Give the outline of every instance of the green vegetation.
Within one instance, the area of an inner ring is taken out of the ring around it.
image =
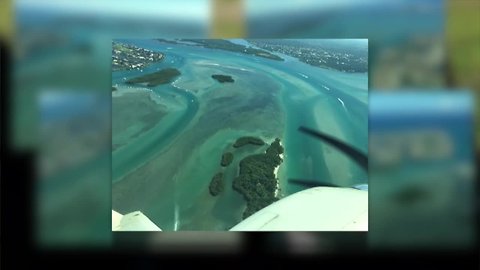
[[[214,75],[210,76],[214,79],[221,83],[230,82],[232,82],[233,84],[234,81],[232,77],[227,75],[214,74]]]
[[[242,53],[256,56],[279,61],[284,61],[284,59],[280,57],[265,50],[253,48],[251,47],[247,47],[243,45],[233,43],[229,40],[217,39],[182,39],[179,41],[195,43],[206,48],[223,50]]]
[[[209,191],[212,196],[216,196],[223,191],[224,188],[223,173],[222,174],[221,172],[214,175],[209,186]]]
[[[275,191],[277,183],[274,172],[275,167],[279,166],[283,160],[280,157],[284,150],[280,143],[280,139],[277,138],[268,148],[264,154],[258,154],[249,156],[243,159],[240,163],[240,169],[239,176],[234,179],[233,184],[233,189],[241,193],[247,202],[247,207],[243,215],[243,219],[244,219],[263,208],[278,200],[275,196]]]
[[[267,148],[266,153],[269,157],[273,158],[279,165],[282,161],[282,159],[278,156],[281,154],[282,154],[284,150],[280,143],[280,139],[278,138],[276,138],[274,142],[273,141],[269,148]]]
[[[112,92],[117,90],[117,88],[113,86],[112,87]]]
[[[127,84],[146,83],[148,87],[156,86],[161,84],[165,84],[169,83],[174,80],[173,79],[181,74],[180,71],[174,68],[167,68],[156,72],[144,75],[130,79],[126,81]]]
[[[238,139],[237,140],[234,144],[233,147],[238,148],[248,144],[259,145],[263,145],[265,144],[263,140],[259,138],[255,137],[247,136],[246,137],[242,137]]]
[[[221,166],[225,167],[226,166],[230,165],[233,160],[234,155],[232,154],[234,153],[229,152],[222,154]]]

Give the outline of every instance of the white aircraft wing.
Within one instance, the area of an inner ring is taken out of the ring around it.
[[[315,187],[293,194],[278,201],[255,213],[232,228],[231,231],[368,231],[368,191],[349,188],[325,187]]]
[[[132,212],[125,215],[123,215],[113,210],[112,211],[112,231],[161,231],[161,229],[157,226],[147,217],[143,213],[139,211]]]

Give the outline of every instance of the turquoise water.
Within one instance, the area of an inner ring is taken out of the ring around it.
[[[192,119],[195,115],[198,109],[198,101],[196,96],[187,91],[183,91],[172,86],[160,86],[152,88],[155,95],[159,92],[177,94],[190,103],[185,109],[169,113],[162,121],[162,125],[157,125],[142,136],[137,138],[118,150],[112,157],[112,176],[113,182],[118,181],[125,174],[141,166],[144,162],[152,157],[162,149],[178,135]]]
[[[367,175],[346,157],[328,146],[297,131],[301,125],[317,129],[343,140],[367,152],[368,134],[368,74],[349,74],[310,66],[291,58],[281,62],[243,54],[183,45],[164,44],[151,40],[127,41],[145,48],[166,53],[164,61],[150,66],[144,73],[166,67],[175,67],[183,73],[174,83],[150,88],[153,99],[166,108],[166,116],[160,119],[157,124],[112,153],[113,196],[113,208],[121,213],[141,210],[163,230],[227,230],[239,222],[245,205],[242,197],[230,188],[232,181],[238,172],[238,163],[244,156],[265,151],[260,147],[250,146],[234,150],[231,145],[239,137],[247,135],[259,136],[269,143],[279,136],[286,151],[278,175],[281,189],[280,196],[286,196],[304,188],[287,183],[289,178],[315,179],[344,186],[349,186],[367,182]],[[224,171],[226,184],[225,192],[213,198],[207,190],[213,174]],[[123,79],[143,73],[137,71],[112,73],[112,84],[119,84],[119,91],[135,91],[122,84]],[[226,168],[220,167],[220,158],[224,151],[232,151],[235,156],[234,162]],[[231,75],[236,81],[231,84],[221,84],[209,77],[215,73]],[[114,140],[123,134],[112,134]]]

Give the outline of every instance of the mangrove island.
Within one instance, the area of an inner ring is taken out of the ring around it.
[[[280,143],[280,139],[276,138],[274,142],[268,147],[265,153],[248,156],[241,161],[240,164],[239,176],[234,179],[233,184],[233,189],[242,194],[247,203],[247,207],[243,214],[243,220],[263,208],[278,200],[275,196],[275,193],[277,185],[277,180],[274,173],[275,168],[280,165],[283,160],[280,156],[284,150]]]
[[[228,82],[233,83],[234,81],[232,77],[227,75],[215,74],[211,76],[211,77],[221,83],[225,83]]]
[[[156,72],[144,75],[130,79],[125,82],[128,84],[140,84],[147,83],[147,86],[152,87],[163,84],[166,84],[172,82],[174,78],[180,75],[180,71],[174,68],[166,68]]]
[[[248,144],[259,145],[264,145],[265,143],[263,140],[257,137],[247,136],[237,139],[237,140],[233,145],[233,147],[238,148]]]
[[[221,166],[225,167],[226,166],[230,165],[233,160],[234,155],[231,152],[227,152],[222,155],[221,164]]]
[[[220,172],[216,174],[215,174],[212,179],[209,186],[209,191],[212,196],[216,196],[223,191],[224,187],[223,174],[224,173]]]

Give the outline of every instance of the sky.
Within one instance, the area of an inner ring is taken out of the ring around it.
[[[16,8],[32,9],[45,11],[67,13],[81,15],[110,15],[128,17],[142,19],[165,19],[199,21],[208,21],[210,16],[210,0],[178,0],[174,1],[168,0],[139,0],[133,1],[111,0],[20,0],[15,2]]]
[[[356,6],[357,5],[363,5],[371,3],[377,3],[384,0],[364,0],[360,1],[356,0],[299,0],[292,1],[280,0],[245,0],[247,8],[247,12],[249,16],[260,16],[264,14],[271,14],[285,12],[294,12],[313,9],[347,8]],[[402,0],[388,0],[391,1],[404,1]]]
[[[276,14],[278,13],[289,12],[294,13],[300,11],[309,11],[314,10],[319,11],[323,10],[326,11],[332,9],[339,9],[346,10],[353,9],[357,7],[364,7],[370,5],[375,5],[375,7],[389,7],[396,6],[411,7],[427,9],[441,7],[445,0],[366,0],[289,0],[245,0],[246,4],[247,14],[252,17]]]

